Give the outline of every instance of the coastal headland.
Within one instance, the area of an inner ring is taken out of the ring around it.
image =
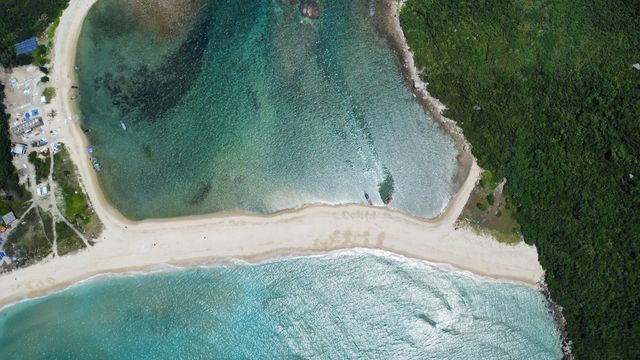
[[[439,119],[454,137],[462,150],[461,164],[468,170],[461,171],[460,190],[450,201],[444,212],[434,219],[422,219],[387,208],[358,205],[325,206],[317,205],[265,215],[230,213],[136,222],[127,219],[109,204],[102,192],[86,151],[88,143],[80,127],[80,120],[71,93],[75,78],[75,62],[76,46],[85,16],[96,0],[71,0],[62,17],[55,36],[51,82],[60,92],[54,101],[63,125],[59,139],[67,145],[95,211],[103,222],[105,229],[95,245],[88,250],[44,262],[0,276],[0,306],[64,288],[96,274],[148,270],[162,264],[191,265],[195,266],[234,259],[254,261],[281,256],[304,255],[349,248],[374,248],[436,263],[442,263],[481,275],[535,285],[544,276],[534,247],[525,244],[505,245],[468,229],[456,227],[456,221],[478,179],[480,171],[455,123]],[[399,39],[404,41],[397,18],[397,3],[389,0],[377,16],[391,17],[388,29],[395,28]],[[419,91],[424,106],[438,115],[439,104],[427,96],[423,84],[414,79],[414,91]],[[405,76],[418,76],[405,43],[403,52],[396,49],[404,60]]]

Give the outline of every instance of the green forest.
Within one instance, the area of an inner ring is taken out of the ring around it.
[[[0,213],[5,214],[8,210],[13,210],[20,213],[20,206],[28,196],[26,192],[18,183],[18,177],[11,162],[11,156],[8,123],[9,125],[9,115],[6,114],[6,110],[3,102],[4,98],[4,86],[0,83]]]
[[[507,177],[506,194],[517,207],[515,214],[526,243],[536,244],[553,299],[563,307],[574,354],[579,359],[640,359],[640,185],[640,71],[632,67],[640,61],[640,0],[578,0],[550,1],[486,0],[458,1],[408,0],[401,12],[401,24],[424,80],[430,82],[429,91],[449,107],[445,114],[460,124],[481,166],[500,178]]]
[[[28,64],[33,60],[31,55],[23,55],[19,57],[15,57],[15,44],[19,42],[34,36],[40,36],[47,28],[52,23],[60,16],[63,10],[67,6],[68,0],[0,0],[0,62],[4,67]]]

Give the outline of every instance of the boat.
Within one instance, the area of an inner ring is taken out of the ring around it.
[[[119,123],[120,123],[120,125],[125,132],[127,129],[126,125],[123,119],[121,119]]]
[[[369,194],[365,192],[364,194],[365,198],[370,206],[371,204],[372,206],[372,200],[370,198]]]
[[[97,158],[95,157],[91,157],[91,161],[95,170],[98,172],[102,171],[102,167],[101,166],[98,162]]]

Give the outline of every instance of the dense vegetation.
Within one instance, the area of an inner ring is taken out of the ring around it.
[[[56,92],[55,88],[51,87],[46,87],[41,95],[45,96],[46,102],[48,104],[50,104],[52,99],[55,97],[56,93]]]
[[[0,63],[3,66],[12,66],[28,64],[33,61],[33,55],[23,55],[19,57],[15,57],[15,44],[33,36],[40,36],[47,28],[52,23],[61,15],[63,9],[67,6],[68,0],[0,0],[0,44]],[[40,48],[36,56],[41,56],[46,49]]]
[[[536,244],[552,296],[563,307],[575,355],[581,359],[640,358],[640,188],[640,72],[631,66],[640,61],[640,0],[582,0],[550,1],[486,0],[464,1],[408,0],[401,14],[401,22],[419,68],[424,68],[423,78],[430,83],[429,90],[449,107],[445,115],[458,121],[472,145],[481,166],[490,170],[497,178],[508,177],[506,193],[517,207],[515,214],[526,242]]]
[[[83,192],[78,179],[77,171],[75,165],[70,158],[68,151],[64,145],[60,143],[60,151],[54,155],[53,178],[60,190],[63,198],[63,203],[60,210],[63,214],[80,232],[89,237],[96,238],[102,230],[102,224],[91,206],[87,195]]]
[[[10,116],[6,112],[6,108],[4,104],[4,86],[0,83],[0,189],[10,189],[17,188],[17,177],[15,173],[15,170],[11,163],[11,157],[9,133],[9,122]]]
[[[35,168],[36,180],[36,184],[39,184],[48,179],[50,173],[51,165],[51,158],[48,154],[46,155],[39,155],[37,151],[32,151],[28,156],[29,161]]]
[[[12,209],[19,217],[28,206],[26,202],[30,196],[28,192],[18,184],[18,177],[14,167],[11,162],[12,158],[10,148],[10,143],[8,130],[9,120],[9,115],[4,111],[6,110],[3,102],[4,98],[4,86],[0,83],[0,214],[3,215]]]

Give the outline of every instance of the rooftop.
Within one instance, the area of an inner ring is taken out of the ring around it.
[[[6,214],[3,216],[2,217],[3,222],[8,226],[9,225],[15,221],[17,220],[15,215],[11,210],[10,212]]]
[[[28,54],[36,50],[37,46],[38,46],[36,37],[33,37],[16,44],[16,55]]]

